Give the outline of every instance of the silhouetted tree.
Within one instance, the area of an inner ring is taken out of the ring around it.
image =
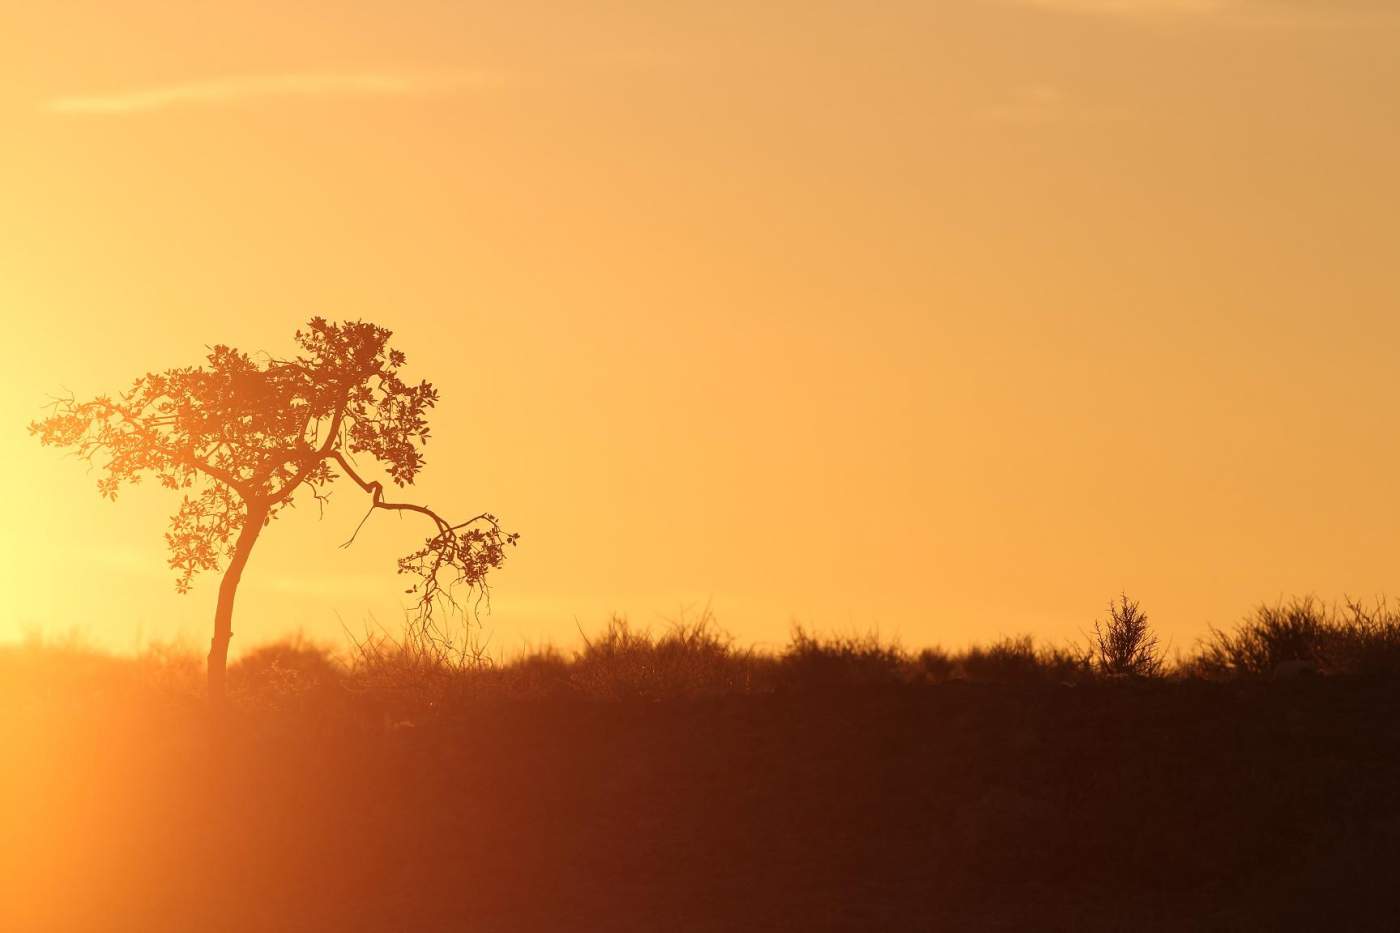
[[[113,500],[124,483],[136,484],[148,473],[167,489],[187,490],[166,534],[178,592],[187,592],[195,575],[227,561],[218,595],[207,668],[209,699],[222,705],[235,593],[257,537],[299,491],[323,501],[326,488],[343,474],[370,496],[370,508],[360,526],[378,509],[420,513],[433,524],[423,547],[399,560],[399,572],[418,578],[407,592],[416,595],[420,612],[430,618],[436,604],[453,601],[453,587],[484,588],[487,572],[503,564],[505,546],[516,544],[518,535],[503,532],[493,514],[485,513],[454,523],[426,506],[388,501],[381,481],[366,479],[352,462],[357,454],[374,458],[398,487],[411,485],[425,462],[420,449],[430,437],[426,417],[439,395],[430,383],[407,384],[398,375],[406,357],[388,346],[389,330],[366,322],[331,323],[318,317],[295,336],[300,352],[291,359],[256,358],[227,346],[214,346],[205,365],[145,374],[117,397],[103,396],[81,403],[71,397],[55,400],[50,416],[28,426],[44,445],[69,447],[100,470],[99,493]]]

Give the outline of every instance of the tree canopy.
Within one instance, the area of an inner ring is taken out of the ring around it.
[[[502,565],[506,546],[516,544],[517,534],[503,532],[495,516],[485,512],[461,522],[451,522],[425,506],[388,501],[382,482],[362,476],[357,458],[372,458],[398,488],[411,485],[425,464],[422,449],[430,437],[427,415],[439,398],[431,382],[408,383],[400,376],[405,354],[388,346],[391,331],[366,321],[332,323],[318,316],[295,335],[298,353],[286,359],[250,354],[219,344],[208,352],[206,364],[141,375],[123,393],[80,402],[71,396],[55,400],[50,415],[29,425],[42,444],[68,447],[97,468],[99,493],[115,501],[121,488],[150,476],[166,488],[185,492],[165,534],[177,589],[186,593],[199,572],[216,570],[257,534],[245,524],[267,525],[302,494],[323,501],[328,487],[344,475],[370,496],[369,516],[377,509],[419,512],[434,526],[422,547],[399,560],[399,571],[416,577],[408,592],[417,596],[419,608],[428,614],[459,585],[484,588],[487,572]]]

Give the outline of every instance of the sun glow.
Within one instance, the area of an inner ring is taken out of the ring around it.
[[[109,393],[143,372],[196,363],[212,342],[285,353],[290,330],[313,315],[383,322],[442,396],[420,492],[433,504],[507,513],[530,545],[501,577],[489,623],[497,645],[576,637],[575,623],[620,611],[651,622],[708,601],[741,637],[779,642],[793,619],[954,643],[1006,631],[1073,636],[1108,595],[1126,587],[1152,604],[1169,633],[1185,639],[1277,592],[1368,593],[1387,588],[1397,447],[1386,430],[1396,289],[1384,265],[1397,140],[1379,72],[1389,31],[1270,25],[1206,4],[1157,4],[1178,17],[1118,16],[1142,4],[963,3],[862,14],[806,10],[800,40],[775,10],[746,13],[742,40],[695,3],[655,20],[623,13],[537,31],[524,11],[466,25],[428,6],[344,23],[313,4],[288,23],[262,5],[198,22],[155,2],[137,32],[97,5],[83,18],[29,11],[0,42],[14,77],[0,94],[15,129],[1,156],[0,282],[12,339],[1,444],[18,496],[0,533],[11,599],[0,635],[79,628],[118,649],[169,638],[206,641],[213,586],[174,596],[161,535],[176,501],[144,488],[105,505],[84,468],[23,436],[51,392]],[[402,611],[392,561],[413,535],[338,549],[358,515],[347,491],[325,513],[288,515],[248,573],[242,634],[253,640],[300,627],[326,637]]]

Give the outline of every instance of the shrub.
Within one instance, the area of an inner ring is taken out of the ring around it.
[[[1100,671],[1111,676],[1147,677],[1161,675],[1163,666],[1158,639],[1149,627],[1147,615],[1140,609],[1140,604],[1123,594],[1118,601],[1110,601],[1107,619],[1095,621],[1091,649]]]
[[[1091,678],[1093,674],[1093,658],[1091,650],[1072,647],[1043,647],[1037,650],[1037,658],[1043,677],[1058,683],[1076,683]]]
[[[959,675],[959,661],[942,648],[925,648],[913,659],[912,668],[917,678],[927,682],[936,683],[945,682]]]
[[[367,631],[363,638],[354,638],[345,684],[355,694],[381,708],[385,715],[396,721],[424,711],[449,709],[458,700],[479,686],[479,676],[495,666],[469,617],[450,628],[422,615],[407,615],[402,633],[396,636],[383,629]]]
[[[755,671],[761,666],[751,652],[734,649],[732,636],[720,629],[708,608],[692,621],[682,618],[671,623],[670,628],[657,639],[648,630],[634,628],[625,617],[614,616],[600,635],[584,639],[584,647],[577,652],[571,666],[570,684],[585,695],[609,699],[636,697],[659,699],[747,691],[753,688]]]
[[[1213,628],[1201,647],[1194,665],[1199,672],[1208,675],[1270,675],[1280,663],[1287,661],[1307,661],[1317,665],[1320,670],[1328,668],[1329,644],[1337,627],[1328,610],[1311,596],[1272,606],[1261,605],[1230,634]]]
[[[785,686],[795,688],[823,688],[839,686],[858,686],[899,683],[906,680],[906,657],[896,644],[882,644],[877,634],[818,637],[809,633],[799,625],[794,627],[789,645],[779,658],[778,681]]]
[[[229,672],[230,686],[236,696],[262,704],[276,706],[309,693],[335,688],[341,684],[345,671],[328,649],[310,642],[298,635],[294,638],[260,646],[234,663]]]
[[[136,660],[139,679],[145,685],[168,699],[180,698],[190,702],[200,699],[205,695],[206,683],[205,659],[194,652],[173,644],[157,644],[149,646]]]
[[[1031,635],[1006,636],[987,646],[972,646],[955,662],[961,673],[967,680],[997,683],[1034,683],[1076,681],[1081,680],[1090,673],[1089,657],[1072,649],[1052,648],[1037,648]]]
[[[502,697],[523,698],[553,698],[573,692],[571,680],[571,661],[553,647],[547,646],[529,652],[482,674],[481,679],[488,683],[491,694]]]
[[[1335,622],[1328,642],[1327,657],[1331,671],[1359,675],[1394,675],[1400,672],[1400,611],[1393,607],[1383,597],[1370,606],[1349,599],[1342,609],[1334,611]]]

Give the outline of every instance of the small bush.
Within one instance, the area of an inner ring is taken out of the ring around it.
[[[1008,636],[988,646],[972,646],[963,655],[960,665],[965,676],[971,680],[1000,682],[1039,679],[1040,673],[1032,637],[1028,635],[1015,637]]]
[[[995,683],[1043,683],[1076,682],[1090,675],[1091,667],[1088,656],[1071,649],[1037,647],[1031,635],[1005,637],[987,646],[972,646],[955,662],[963,678],[972,681]]]
[[[912,667],[916,679],[932,683],[942,683],[959,676],[959,664],[957,659],[941,648],[928,648],[923,650],[913,659]]]
[[[422,616],[407,616],[403,632],[395,637],[383,629],[366,632],[363,638],[354,639],[345,685],[364,702],[379,709],[388,718],[396,721],[429,711],[441,711],[453,708],[457,700],[472,695],[481,683],[481,675],[493,668],[494,664],[479,636],[479,632],[468,619],[450,629]]]
[[[1272,606],[1262,604],[1232,632],[1223,632],[1212,627],[1195,660],[1194,667],[1205,675],[1268,676],[1284,661],[1306,661],[1317,665],[1320,670],[1328,668],[1329,644],[1337,627],[1329,611],[1311,596]]]
[[[899,683],[907,680],[906,657],[896,644],[882,644],[877,634],[822,637],[810,634],[800,626],[795,626],[788,646],[779,659],[778,678],[782,685],[793,688],[825,688],[839,686],[861,686]]]
[[[753,688],[757,664],[751,651],[741,651],[734,648],[732,636],[720,629],[708,608],[692,621],[682,618],[671,623],[670,628],[658,638],[645,629],[634,628],[625,617],[613,616],[604,632],[586,641],[571,663],[570,681],[576,690],[590,696],[609,699],[636,697],[656,699],[748,691]]]
[[[185,700],[203,699],[207,682],[206,659],[194,652],[175,645],[150,645],[136,660],[140,681],[166,698],[181,698]]]
[[[1140,609],[1140,604],[1123,594],[1118,601],[1110,601],[1107,619],[1095,621],[1092,650],[1100,672],[1112,676],[1153,677],[1162,674],[1163,664],[1158,639],[1149,627],[1147,615]]]
[[[1335,621],[1327,641],[1326,657],[1332,672],[1366,676],[1392,676],[1400,672],[1400,611],[1383,598],[1369,606],[1349,599],[1342,608],[1333,612]]]
[[[1094,672],[1093,659],[1091,651],[1070,647],[1042,647],[1037,650],[1037,657],[1043,677],[1058,683],[1077,683],[1092,678]]]
[[[482,679],[489,684],[489,690],[500,697],[523,698],[553,698],[573,692],[570,660],[551,645],[522,655],[483,674]]]
[[[309,642],[299,635],[291,639],[260,646],[231,665],[229,671],[230,687],[235,696],[260,706],[279,707],[308,696],[341,686],[346,671],[327,648]]]

